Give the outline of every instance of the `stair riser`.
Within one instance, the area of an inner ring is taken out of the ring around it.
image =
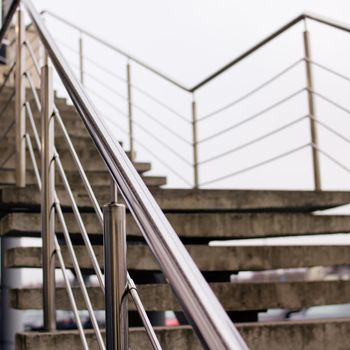
[[[280,247],[276,246],[230,247],[211,247],[200,245],[187,245],[186,248],[201,271],[240,271],[245,270],[252,271],[286,268],[294,268],[318,266],[338,266],[350,264],[350,246],[286,246]],[[7,267],[41,268],[41,248],[37,247],[18,247],[6,252],[5,259],[5,263]],[[144,245],[129,245],[127,256],[129,269],[140,270],[159,270],[159,266],[156,262],[148,247]],[[79,262],[79,266],[84,269],[92,269],[91,261],[84,246],[76,246],[75,251]],[[103,268],[103,250],[102,246],[94,246],[94,251],[96,254],[101,268]],[[65,246],[61,247],[67,268],[73,268],[72,264]]]
[[[283,322],[252,324],[236,324],[238,330],[247,343],[250,350],[294,350],[298,349],[313,350],[343,350],[348,349],[349,345],[350,321],[346,319],[337,321],[332,320],[326,321]],[[16,350],[47,350],[76,349],[81,348],[81,341],[77,332],[67,331],[56,334],[45,333],[43,334],[38,332],[30,333],[24,333],[17,336],[16,343]],[[167,328],[156,328],[156,333],[163,349],[200,350],[203,349],[197,338],[189,327],[176,327],[165,329]],[[143,328],[129,329],[129,344],[131,349],[141,350],[150,348],[149,338]],[[89,349],[94,350],[99,350],[93,331],[89,330],[86,332],[88,341]]]
[[[201,237],[217,239],[230,238],[269,237],[274,236],[316,234],[346,232],[350,230],[350,217],[346,216],[318,216],[298,214],[243,214],[221,213],[167,213],[166,216],[180,237]],[[3,234],[9,234],[14,233],[23,234],[40,232],[40,214],[11,214],[2,220]],[[92,235],[101,235],[101,227],[95,214],[82,213],[82,216],[88,233]],[[69,230],[71,234],[79,233],[79,228],[76,223],[75,216],[71,213],[66,213],[65,217]],[[131,235],[140,236],[140,232],[131,215],[127,213],[127,221],[126,225],[128,234]],[[57,232],[61,232],[60,225],[61,224],[57,223]]]
[[[186,211],[212,211],[219,212],[223,211],[248,212],[267,212],[307,212],[344,205],[350,203],[350,193],[346,192],[302,192],[264,191],[228,190],[203,190],[181,189],[167,189],[163,190],[152,190],[154,197],[163,210]],[[8,188],[1,191],[3,202],[9,204],[14,203],[24,205],[38,205],[40,202],[35,192],[36,188],[29,186],[24,189],[12,189]],[[91,206],[87,196],[83,194],[78,193],[79,197],[78,202],[79,206]],[[103,192],[101,189],[100,197],[101,203],[105,203],[110,200],[110,193],[108,188]],[[150,170],[150,163],[136,163],[135,165],[139,172],[144,172]],[[66,200],[62,198],[64,205],[68,204]]]
[[[280,308],[287,309],[297,309],[314,306],[323,305],[330,305],[350,303],[350,281],[330,281],[314,282],[306,281],[308,282],[260,283],[212,283],[211,287],[223,306],[228,311],[238,311],[272,309]],[[156,284],[152,285],[138,285],[140,296],[146,310],[150,311],[181,310],[169,286],[165,284]],[[19,289],[10,291],[11,307],[18,309],[42,309],[42,289]],[[65,288],[56,288],[56,303],[57,309],[70,311],[71,307]],[[105,306],[102,291],[97,287],[88,289],[89,293],[94,309],[102,310]],[[78,309],[86,309],[80,290],[74,288]],[[129,303],[129,310],[135,310],[135,307],[130,298]]]

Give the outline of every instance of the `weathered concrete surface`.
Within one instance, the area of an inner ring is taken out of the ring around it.
[[[345,232],[350,232],[350,216],[325,216],[309,214],[295,213],[243,213],[217,212],[207,213],[203,212],[191,213],[172,213],[170,212],[165,214],[179,236],[186,237],[227,238],[238,238],[271,237],[291,235],[326,234]],[[19,234],[40,233],[40,214],[24,213],[13,213],[5,216],[1,221],[1,234]],[[88,234],[101,234],[101,227],[94,213],[83,213],[82,215]],[[68,228],[72,234],[80,232],[73,213],[66,213],[65,216]],[[134,235],[140,236],[140,232],[131,215],[127,213],[127,234]],[[57,232],[62,232],[60,224],[57,222]]]
[[[206,210],[215,211],[261,211],[306,212],[334,207],[350,203],[350,192],[332,192],[324,191],[320,192],[308,191],[276,191],[254,190],[210,190],[178,189],[155,189],[151,191],[160,206],[163,210],[192,211]],[[13,203],[25,205],[39,205],[39,195],[36,186],[28,186],[23,189],[7,188],[1,190],[0,195],[1,202],[10,204]],[[102,203],[106,203],[110,198],[110,188],[106,187],[101,187],[98,191],[97,195]],[[92,206],[87,196],[86,192],[82,193],[78,191],[76,194],[80,206]],[[148,171],[150,167],[150,163],[136,163],[139,167],[139,172]],[[58,188],[58,193],[64,205],[68,205],[67,196]]]
[[[185,245],[187,249],[201,271],[214,271],[263,270],[283,268],[293,268],[319,266],[325,266],[350,265],[350,246],[250,246],[228,247],[215,247],[203,245]],[[5,263],[7,267],[14,267],[37,268],[41,267],[41,247],[18,247],[13,248],[6,252],[5,259]],[[128,247],[128,252],[127,256],[129,269],[142,270],[158,270],[159,266],[152,255],[147,245],[134,245],[130,244]],[[75,246],[75,251],[81,268],[92,268],[91,261],[87,253],[85,246]],[[93,246],[94,250],[101,267],[103,267],[103,250],[102,246]],[[71,268],[72,263],[65,245],[61,249],[65,261],[66,267]]]
[[[214,292],[226,310],[239,311],[277,308],[296,309],[312,306],[350,303],[350,281],[302,281],[296,282],[242,283],[232,283],[228,282],[214,283],[210,284]],[[138,285],[139,293],[146,310],[152,311],[173,310],[181,310],[170,288],[167,284],[151,284],[149,285]],[[41,288],[24,288],[11,290],[10,295],[12,307],[18,309],[42,309],[42,292]],[[90,287],[89,292],[94,309],[104,309],[104,298],[100,289],[96,287]],[[71,309],[65,288],[56,288],[56,301],[57,309]],[[86,309],[79,290],[75,288],[77,304],[80,309]],[[134,305],[130,301],[130,308],[134,310]]]
[[[111,178],[109,173],[105,170],[106,171],[100,170],[102,171],[87,171],[86,174],[92,187],[97,186],[108,186],[111,182]],[[14,169],[0,169],[0,185],[15,185],[15,173]],[[146,185],[150,187],[155,186],[159,187],[166,184],[166,177],[158,176],[144,176],[143,174],[142,178]],[[66,171],[66,175],[70,184],[72,184],[72,188],[77,188],[77,186],[81,189],[81,193],[83,186],[82,181],[80,175],[75,171]],[[26,173],[26,183],[30,185],[36,185],[37,182],[34,171],[28,169]],[[57,173],[55,180],[57,185],[61,185],[62,181],[61,177]]]
[[[80,157],[81,164],[82,164],[84,169],[88,171],[96,171],[103,170],[107,169],[104,163],[101,158],[97,153],[83,152]],[[71,155],[68,150],[64,150],[59,152],[60,158],[64,167],[64,169],[68,171],[77,170],[75,163]],[[146,162],[139,162],[135,161],[134,165],[137,171],[141,173],[151,170],[151,164]],[[15,161],[13,157],[5,164],[4,169],[13,169],[15,165]],[[27,169],[33,169],[33,165],[30,158],[29,154],[27,154]]]
[[[238,324],[236,325],[251,350],[349,350],[350,319],[340,319],[338,320],[324,320],[304,321],[282,322],[268,322],[244,324]],[[65,331],[63,332],[44,333],[36,332],[18,334],[16,341],[16,350],[59,350],[64,349],[66,350],[81,349],[81,344],[79,336],[76,331]],[[183,326],[170,328],[160,327],[156,327],[156,333],[163,349],[198,350],[203,349],[190,327]],[[144,330],[140,328],[133,328],[129,330],[130,348],[134,350],[138,350],[151,349],[150,343]],[[99,349],[92,331],[88,330],[86,333],[90,350]]]

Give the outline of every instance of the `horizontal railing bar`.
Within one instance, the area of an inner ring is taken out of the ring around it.
[[[304,58],[298,60],[284,69],[274,76],[242,96],[230,103],[216,110],[198,118],[198,122],[204,121],[205,120],[239,103],[243,101],[254,94],[270,84],[288,72],[295,67],[300,63],[304,61]]]
[[[27,100],[24,105],[26,109],[27,113],[26,114],[28,117],[30,122],[37,148],[41,153],[41,144],[40,139],[37,128],[35,124],[35,123],[31,107],[29,102]]]
[[[171,107],[164,103],[154,96],[138,86],[134,84],[131,84],[132,88],[166,109],[186,122],[191,123],[190,121]],[[127,83],[127,80],[121,77],[116,75],[115,72],[106,69],[95,61],[88,57],[89,56],[84,55],[84,60],[85,60],[91,63],[113,77],[115,77],[122,82]],[[100,84],[104,87],[112,92],[115,92],[115,89],[109,85],[103,82],[94,75],[84,70],[84,74]],[[79,54],[79,51],[64,43],[58,39],[59,44],[63,46],[77,54]],[[70,61],[70,64],[74,65],[78,70],[79,65],[74,63]],[[127,99],[127,97],[123,95],[123,99]]]
[[[92,203],[97,216],[102,228],[103,228],[103,214],[101,208],[93,191],[90,183],[87,177],[83,167],[76,152],[75,148],[71,140],[58,110],[55,106],[54,108],[54,114],[63,134],[66,141],[71,154],[77,168],[86,190]]]
[[[315,66],[316,66],[341,78],[349,82],[350,82],[350,78],[341,73],[340,73],[313,60],[310,60],[308,59],[306,60]]]
[[[25,135],[25,137],[26,141],[28,150],[29,150],[30,157],[32,161],[33,167],[39,189],[40,191],[42,186],[40,172],[36,161],[34,152],[30,136],[27,132]]]
[[[59,200],[55,192],[55,205],[60,224],[61,224],[63,235],[65,239],[66,244],[72,263],[82,295],[88,311],[89,315],[99,347],[101,350],[105,350],[103,339],[95,316],[91,301],[86,288],[76,255],[73,246],[66,223]]]
[[[309,89],[310,92],[312,92],[312,94],[318,97],[332,105],[345,112],[348,114],[350,114],[350,110],[336,102],[322,94],[315,91]]]
[[[150,136],[165,148],[178,158],[188,165],[192,167],[192,163],[189,161],[179,153],[176,151],[165,142],[163,141],[158,137],[146,128],[140,123],[136,122],[138,121],[133,121],[134,125],[135,125],[142,130],[149,136]]]
[[[123,134],[128,135],[128,131],[119,124],[115,119],[116,118],[109,115],[98,110],[98,113],[107,120],[107,122],[111,123],[118,127]]]
[[[115,104],[111,103],[108,99],[98,93],[94,90],[89,87],[85,87],[86,90],[101,101],[109,106],[120,114],[127,118],[127,113],[122,111],[122,110],[115,106]]]
[[[97,322],[95,316],[93,312],[92,305],[85,286],[83,280],[81,273],[76,257],[73,246],[70,240],[68,231],[63,215],[56,192],[55,190],[55,198],[56,208],[66,241],[67,246],[70,254],[74,269],[76,273],[78,280],[89,314],[92,323],[99,345],[100,349],[104,349],[104,346],[101,334],[99,330]],[[39,189],[41,189],[41,179],[39,169],[35,157],[34,152],[30,138],[28,134],[25,135],[27,144],[32,162]],[[78,325],[79,325],[80,320],[79,316],[76,320]],[[74,296],[72,300],[76,307]],[[41,146],[39,149],[39,153],[41,153]],[[67,288],[67,292],[69,296],[69,291]],[[57,156],[55,160],[57,163]],[[57,240],[56,236],[54,240]]]
[[[327,130],[335,135],[344,141],[350,144],[350,139],[340,133],[331,127],[329,126],[325,123],[321,121],[317,118],[312,117],[310,116],[311,120],[312,119]]]
[[[150,154],[152,155],[154,159],[155,159],[165,167],[169,170],[180,179],[189,186],[193,185],[188,181],[178,172],[170,166],[157,155],[141,142],[136,139],[135,138],[134,142],[143,148]]]
[[[33,65],[38,76],[39,78],[41,74],[40,70],[39,65],[39,64],[36,58],[32,48],[29,42],[25,40],[24,45],[27,49],[31,58]]]
[[[227,70],[237,64],[268,43],[301,21],[307,19],[315,21],[323,24],[346,32],[350,32],[350,26],[321,16],[309,13],[305,13],[298,16],[256,44],[241,54],[197,84],[190,88],[186,88],[181,84],[170,79],[176,85],[184,90],[192,93],[208,83]],[[85,30],[60,17],[49,11],[43,11],[62,22],[82,33],[88,34]],[[133,60],[130,55],[108,43],[104,43],[104,41],[92,35],[94,38],[102,44],[106,44],[106,46],[114,49],[120,53],[120,54]],[[167,77],[153,69],[149,69],[153,72],[161,76],[169,81]],[[150,68],[146,64],[144,68]],[[141,64],[140,60],[138,63]]]
[[[27,70],[23,75],[27,80],[29,83],[30,88],[32,92],[36,105],[39,112],[41,111],[41,104],[40,99],[37,92],[30,74]]]
[[[96,82],[109,91],[119,97],[124,101],[128,100],[127,99],[127,97],[120,93],[114,88],[108,84],[107,84],[103,81],[97,78],[92,74],[88,73],[89,72],[84,71],[84,75],[87,77],[88,77],[95,82]]]
[[[189,120],[184,116],[171,107],[160,100],[151,94],[150,94],[143,89],[138,86],[134,84],[131,84],[132,88],[136,91],[145,96],[154,102],[166,109],[170,112],[182,119],[184,121],[190,124],[191,124],[190,120]]]
[[[187,88],[178,82],[163,73],[162,73],[149,65],[143,62],[134,56],[133,56],[118,48],[112,44],[90,32],[55,14],[50,11],[44,10],[46,11],[42,11],[43,14],[47,14],[71,27],[90,38],[98,42],[104,46],[112,50],[134,62],[150,71],[169,82],[174,85],[182,89],[183,90],[188,91],[188,88]]]
[[[99,62],[93,59],[89,56],[85,54],[81,56],[85,59],[83,60],[90,63],[94,66],[111,76],[124,83],[128,82],[127,81],[126,79],[117,74],[113,71],[108,69],[100,64],[99,63]],[[59,45],[68,50],[79,56],[80,55],[80,51],[67,44],[61,40],[56,37],[55,36],[55,41],[59,43]],[[73,65],[80,70],[80,66],[78,64],[74,63],[71,61],[68,62]],[[85,75],[89,72],[84,71]]]
[[[348,173],[350,173],[350,168],[346,167],[345,165],[340,162],[335,158],[328,153],[323,150],[316,145],[312,144],[312,147],[316,149],[317,149],[317,151],[324,155],[327,158],[336,164],[341,168],[347,172]]]
[[[191,142],[186,139],[162,122],[161,122],[154,116],[145,110],[145,109],[134,103],[133,104],[134,109],[139,111],[146,116],[162,127],[166,130],[171,134],[188,145],[192,146]]]
[[[107,104],[113,107],[114,107],[114,104],[110,102],[111,101],[102,96],[93,89],[89,87],[85,87],[86,89],[87,90],[92,94]],[[127,97],[125,96],[124,96],[116,91],[113,91],[113,94],[118,97],[125,102],[127,101]]]
[[[134,108],[142,113],[169,132],[180,140],[184,142],[189,145],[191,145],[191,143],[179,134],[175,132],[169,127],[162,122],[160,121],[154,116],[145,110],[141,107],[138,106],[133,103],[134,104],[132,104]],[[105,103],[109,106],[114,110],[123,116],[127,119],[127,114],[117,107],[107,99],[96,92],[92,89],[86,86],[86,90],[90,92],[91,94]],[[134,123],[136,123],[135,120]]]
[[[105,125],[85,91],[74,75],[30,0],[21,0],[35,26],[49,56],[60,78],[83,121],[91,137],[118,187],[120,193],[136,221],[152,252],[156,258],[165,276],[169,282],[188,319],[199,339],[206,348],[213,349],[247,349],[247,346],[187,251],[174,230],[124,151],[113,137],[110,131]]]
[[[66,289],[67,294],[71,305],[75,320],[78,331],[82,344],[83,349],[85,350],[89,350],[89,347],[86,338],[77,307],[71,286],[67,273],[64,261],[60,247],[56,235],[55,237],[55,249],[56,255],[58,258],[59,263],[60,267],[63,277]]]
[[[158,350],[162,350],[162,348],[159,342],[145,310],[143,306],[142,302],[140,298],[135,284],[128,274],[128,288],[135,305],[139,314],[145,329],[153,348],[154,349]]]
[[[255,169],[259,167],[280,159],[295,153],[311,145],[312,144],[308,143],[278,155],[268,159],[255,164],[239,170],[235,172],[204,182],[199,185],[203,186],[207,185],[230,178],[248,171]]]
[[[55,252],[58,258],[59,263],[62,273],[66,289],[68,296],[72,309],[78,330],[82,343],[84,349],[89,350],[79,315],[78,310],[72,290],[70,282],[66,272],[66,270],[60,247],[55,235]],[[40,192],[42,187],[41,179],[39,171],[31,141],[29,134],[26,134],[27,147],[28,147],[33,166],[35,172],[38,188]]]
[[[264,114],[276,108],[286,102],[297,96],[301,93],[307,90],[306,88],[302,88],[291,94],[286,97],[283,98],[267,107],[260,111],[241,121],[235,124],[234,124],[227,128],[213,134],[202,139],[198,141],[198,144],[204,143],[208,141],[224,134],[251,121]]]
[[[56,151],[55,159],[56,165],[66,191],[70,199],[72,209],[78,225],[81,235],[83,239],[88,252],[89,257],[91,261],[102,291],[105,294],[105,288],[104,279],[98,262],[92,246],[84,223],[77,205],[72,191],[67,178],[62,164],[59,157],[59,155]]]
[[[310,115],[306,115],[273,130],[261,136],[229,150],[221,153],[217,155],[204,160],[200,162],[197,164],[202,165],[221,158],[230,154],[234,153],[265,139],[272,136],[297,124],[304,120],[306,120],[309,116]]]

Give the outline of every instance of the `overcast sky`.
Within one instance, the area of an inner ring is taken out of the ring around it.
[[[263,0],[248,0],[244,1],[230,0],[180,0],[176,1],[166,0],[136,0],[120,1],[108,0],[100,1],[66,0],[54,1],[34,0],[38,9],[49,9],[105,38],[124,49],[185,83],[191,84],[204,77],[216,69],[287,21],[305,11],[309,11],[349,23],[349,15],[350,5],[348,0]]]
[[[39,10],[48,9],[94,33],[170,76],[187,86],[192,86],[288,21],[306,11],[311,12],[350,24],[348,17],[350,5],[346,0],[331,1],[321,0],[300,1],[256,0],[240,1],[224,0],[216,1],[200,0],[172,1],[166,0],[92,1],[53,1],[33,0]],[[254,88],[303,56],[302,35],[303,26],[299,25],[295,28],[197,93],[198,115],[202,116],[232,101]],[[245,175],[215,184],[219,187],[268,187],[283,188],[293,183],[293,188],[312,188],[312,180],[310,150],[306,149],[294,156]],[[305,86],[304,66],[300,65],[277,83],[246,102],[198,125],[199,140],[251,115]],[[225,157],[220,161],[203,166],[200,178],[204,182],[223,174],[233,172],[275,155],[277,150],[286,151],[309,142],[309,128],[306,120],[286,134],[282,134],[266,143],[231,157]],[[252,129],[239,129],[238,134],[230,133],[200,146],[200,161],[231,148],[303,116],[308,113],[305,95],[295,97],[291,103],[270,113],[269,118],[252,125]],[[320,25],[310,24],[313,58],[322,63],[350,76],[350,49],[348,37]],[[155,80],[137,67],[133,67],[132,77],[135,83],[169,104],[186,118],[191,119],[191,96]],[[314,68],[315,84],[318,90],[346,106],[350,87]],[[192,181],[191,168],[142,131],[135,126],[135,137],[154,150],[188,179]],[[135,110],[135,120],[152,131],[191,162],[192,158],[191,149],[141,113]],[[85,38],[84,45],[85,53],[121,76],[125,76],[125,63],[109,51],[104,51]],[[186,138],[191,141],[191,129],[173,116],[151,104],[139,96],[134,96],[135,102]],[[350,127],[337,110],[317,100],[317,115],[338,130],[344,130]],[[77,49],[77,34],[66,28],[53,19],[48,19],[47,23],[58,42]],[[333,188],[349,183],[349,175],[326,159],[321,160],[322,174],[332,174]],[[179,182],[157,161],[139,145],[137,149],[139,160],[152,161],[154,168],[153,174],[168,176],[172,184],[183,186],[184,182]],[[334,151],[340,161],[348,161],[343,146],[320,130],[322,144],[325,149]],[[86,71],[97,76],[125,96],[125,88],[86,63]],[[126,110],[125,102],[119,101],[91,80],[85,84],[117,105],[119,109]],[[127,129],[127,121],[96,98],[95,102],[102,111]],[[78,56],[62,46],[66,57],[77,74]],[[118,129],[115,135],[127,145],[127,139]]]

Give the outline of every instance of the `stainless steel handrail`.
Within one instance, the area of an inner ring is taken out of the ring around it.
[[[159,207],[119,144],[112,138],[81,85],[75,78],[30,0],[22,0],[50,58],[67,91],[79,113],[91,137],[109,170],[113,179],[117,184],[120,192],[139,226],[145,238],[162,269],[183,308],[186,315],[204,346],[210,349],[247,349],[246,345],[212,291]]]

